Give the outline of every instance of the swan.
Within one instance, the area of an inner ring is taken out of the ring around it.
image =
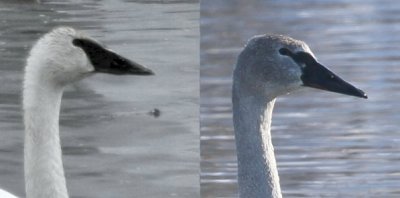
[[[93,39],[81,32],[69,27],[59,27],[51,31],[40,38],[32,48],[29,55],[25,69],[25,73],[23,85],[23,111],[25,130],[24,153],[24,169],[26,198],[67,198],[68,194],[63,167],[59,131],[59,118],[60,106],[64,87],[81,79],[96,73],[107,73],[119,75],[153,75],[151,70],[139,64],[129,60],[106,48]]]
[[[250,39],[239,55],[233,74],[232,96],[234,129],[237,153],[239,196],[243,198],[282,198],[276,161],[270,131],[272,113],[276,97],[304,87],[310,87],[363,98],[368,98],[364,92],[343,80],[318,62],[308,46],[305,42],[281,35],[266,34],[255,36]]]

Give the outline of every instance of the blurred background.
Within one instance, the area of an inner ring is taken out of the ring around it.
[[[199,197],[199,181],[198,177],[199,163],[198,107],[199,89],[199,5],[197,0],[120,0],[110,1],[88,0],[42,0],[40,4],[32,1],[0,0],[0,187],[24,198],[23,161],[23,131],[21,107],[21,85],[26,57],[31,46],[42,35],[57,26],[71,26],[86,33],[120,54],[152,69],[157,75],[149,77],[129,76],[95,75],[67,88],[63,98],[60,128],[68,190],[71,197],[95,197],[100,198],[121,197]],[[160,109],[160,116],[151,113],[155,109]]]
[[[200,54],[201,70],[201,106],[200,110],[201,130],[201,197],[237,197],[237,167],[231,113],[231,75],[238,54],[248,39],[255,35],[267,33],[283,34],[307,42],[319,61],[348,81],[367,92],[370,99],[366,100],[307,88],[279,98],[275,106],[272,124],[272,134],[283,193],[283,197],[400,197],[400,118],[398,101],[400,97],[400,2],[393,0],[376,1],[372,0],[332,1],[317,1],[313,0],[297,1],[284,0],[280,1],[266,0],[201,0],[201,47]]]

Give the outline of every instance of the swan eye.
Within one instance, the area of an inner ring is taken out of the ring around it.
[[[72,45],[79,47],[83,46],[84,42],[83,40],[79,39],[73,39],[72,43],[74,44]]]
[[[282,55],[286,56],[290,56],[292,53],[289,49],[285,48],[281,48],[280,50],[279,48],[279,53]]]

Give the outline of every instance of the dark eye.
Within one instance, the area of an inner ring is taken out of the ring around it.
[[[280,50],[279,48],[279,52],[281,55],[290,56],[288,55],[292,54],[290,50],[286,48],[281,48]]]
[[[78,46],[79,47],[83,46],[84,43],[85,42],[80,39],[74,39],[72,42],[74,46]]]

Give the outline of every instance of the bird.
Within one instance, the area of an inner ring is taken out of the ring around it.
[[[60,198],[65,198],[69,197],[67,189],[62,160],[62,151],[60,143],[59,128],[59,118],[63,89],[67,86],[84,78],[92,75],[96,73],[107,73],[117,75],[154,75],[153,71],[140,64],[130,60],[105,47],[94,39],[83,32],[70,27],[57,27],[41,37],[32,47],[26,62],[23,84],[23,98],[22,102],[25,133],[24,146],[24,166],[25,192],[27,198],[41,198],[45,197]]]
[[[287,36],[274,34],[256,35],[250,39],[238,56],[235,68],[233,72],[232,101],[234,130],[238,165],[238,179],[239,197],[244,198],[282,198],[277,166],[271,136],[271,120],[275,101],[277,97],[305,87],[315,88],[362,98],[367,98],[366,93],[347,82],[318,62],[315,56],[306,43]]]

